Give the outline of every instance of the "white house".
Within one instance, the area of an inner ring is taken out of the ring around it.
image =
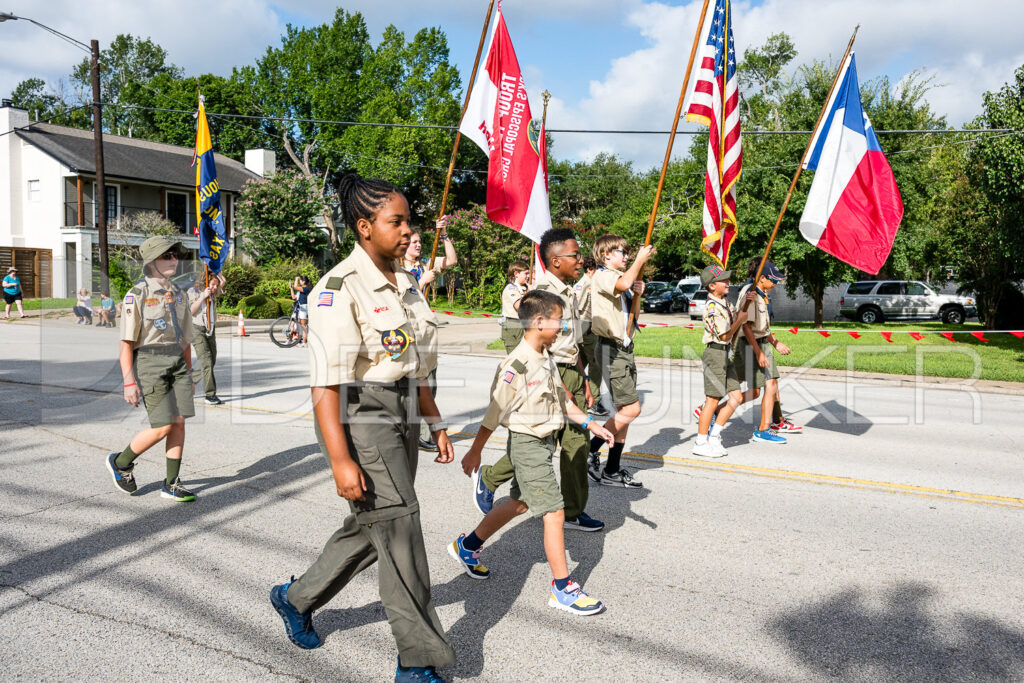
[[[0,101],[0,270],[16,264],[27,297],[72,296],[77,289],[97,290],[99,256],[96,223],[95,157],[92,131],[29,121],[27,112]],[[103,135],[107,224],[113,231],[124,217],[143,211],[156,212],[179,226],[183,245],[197,251],[199,239],[192,233],[195,225],[195,170],[191,165],[193,149],[112,135]],[[248,149],[245,165],[217,153],[216,160],[221,197],[231,248],[234,252],[235,201],[246,182],[274,171],[274,152]],[[140,244],[143,234],[110,234],[110,244]]]

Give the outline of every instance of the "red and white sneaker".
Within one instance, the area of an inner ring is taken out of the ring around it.
[[[695,408],[693,412],[698,421],[700,417],[702,412],[702,406],[701,408],[700,406]]]
[[[789,433],[789,434],[802,433],[803,427],[794,424],[785,419],[778,423],[773,422],[770,426],[770,429],[775,431]]]

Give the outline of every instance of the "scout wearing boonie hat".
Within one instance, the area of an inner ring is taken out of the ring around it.
[[[718,265],[713,264],[706,267],[701,274],[701,281],[702,287],[706,288],[712,283],[731,279],[732,271],[725,269]]]
[[[143,263],[143,277],[125,294],[122,305],[121,345],[127,344],[132,354],[121,353],[121,359],[125,401],[133,405],[144,404],[151,427],[136,435],[122,452],[108,454],[106,465],[117,488],[129,495],[138,490],[133,475],[134,462],[142,453],[166,438],[184,443],[184,419],[195,415],[192,394],[190,345],[194,335],[188,303],[182,291],[170,279],[178,269],[177,261],[154,263],[167,253],[181,259],[187,252],[178,241],[165,236],[154,236],[145,240],[139,248]],[[179,502],[193,501],[196,497],[180,483],[181,448],[167,447],[166,474],[160,496]]]

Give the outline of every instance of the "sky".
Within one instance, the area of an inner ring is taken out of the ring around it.
[[[648,129],[669,130],[701,5],[698,0],[504,0],[503,13],[521,65],[535,115],[541,114],[541,91],[551,91],[548,128]],[[733,0],[734,32],[738,52],[761,45],[770,34],[785,31],[791,36],[799,53],[793,67],[817,59],[839,59],[856,24],[861,25],[855,48],[861,81],[887,74],[894,82],[920,67],[939,84],[927,96],[932,109],[957,126],[980,114],[982,94],[1011,80],[1015,69],[1024,63],[1024,4],[1018,0],[989,0],[983,12],[972,11],[972,3],[953,0]],[[96,37],[104,48],[120,32],[150,38],[168,50],[170,60],[191,75],[210,72],[225,75],[235,66],[252,63],[271,45],[277,45],[286,25],[310,26],[331,21],[339,0],[289,0],[288,4],[259,0],[147,0],[102,0],[102,11],[74,0],[8,0],[3,10],[41,22],[84,42]],[[487,6],[486,0],[345,0],[339,6],[362,13],[375,39],[391,23],[410,35],[423,26],[439,26],[447,33],[452,60],[467,83]],[[39,76],[54,84],[85,54],[26,21],[0,22],[0,95],[5,96],[24,78]],[[616,153],[642,169],[660,164],[668,136],[555,134],[555,156],[584,161],[601,152]]]

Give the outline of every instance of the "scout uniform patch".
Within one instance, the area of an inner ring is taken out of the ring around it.
[[[392,359],[396,359],[405,353],[413,339],[403,328],[389,330],[382,333],[381,341],[388,356]]]

